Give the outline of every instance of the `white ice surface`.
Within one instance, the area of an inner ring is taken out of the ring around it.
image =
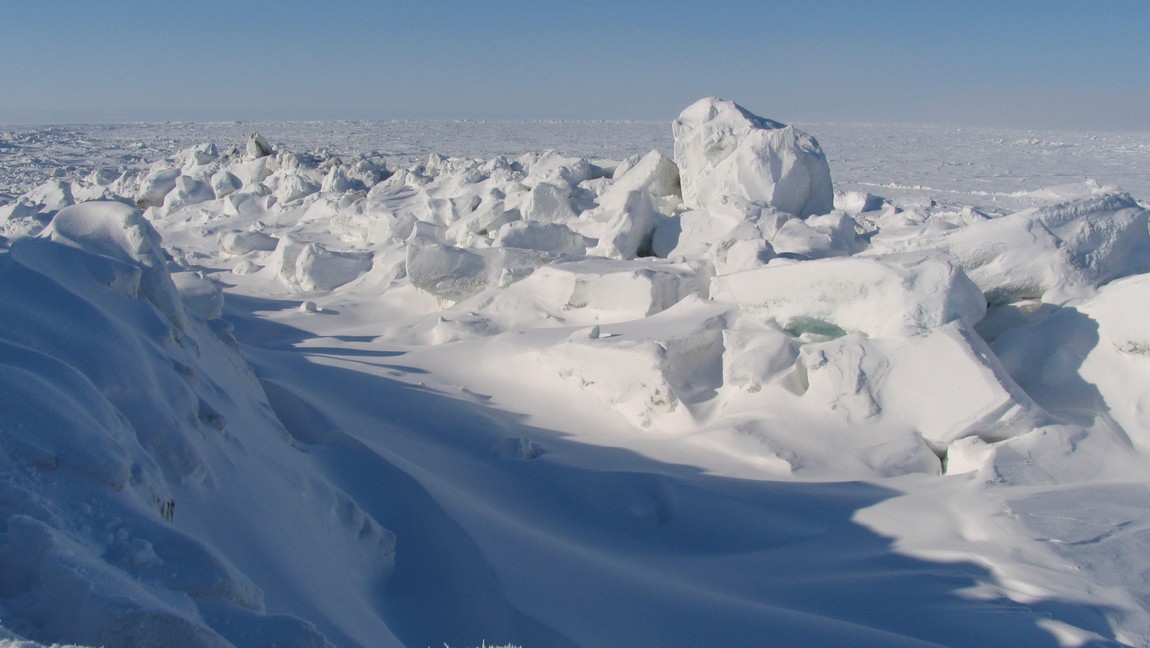
[[[0,644],[173,645],[624,645],[1147,645],[1150,641],[1147,378],[1146,198],[1150,198],[1150,137],[1144,134],[1036,133],[803,124],[823,145],[836,184],[835,212],[803,218],[738,194],[691,206],[680,198],[669,124],[548,122],[346,122],[52,127],[3,133],[0,159]],[[248,140],[259,131],[277,150],[256,159]]]

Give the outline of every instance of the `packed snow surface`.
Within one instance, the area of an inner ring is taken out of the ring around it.
[[[1150,645],[1150,310],[1150,136],[777,123],[718,98],[689,105],[671,125],[640,122],[370,122],[151,124],[14,129],[0,135],[0,646],[67,644],[98,646],[702,646]]]

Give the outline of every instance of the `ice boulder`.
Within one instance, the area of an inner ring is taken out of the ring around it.
[[[839,337],[849,332],[858,332],[870,336],[917,334],[958,319],[972,324],[984,317],[986,306],[979,288],[956,266],[940,258],[924,256],[877,258],[839,258],[787,263],[773,263],[765,267],[713,278],[711,286],[712,298],[736,302],[744,314],[773,319],[785,330],[799,338],[816,340]]]
[[[656,233],[659,228],[667,223],[667,217],[659,213],[649,193],[641,189],[635,189],[625,195],[619,197],[621,204],[617,206],[607,206],[599,213],[604,216],[611,214],[597,245],[591,253],[603,256],[627,260],[638,257],[667,256],[673,245],[656,245]]]
[[[859,246],[856,231],[856,221],[844,212],[836,210],[824,215],[814,216],[804,219],[791,219],[781,223],[774,235],[769,238],[772,247],[777,254],[809,259],[848,255],[856,251]]]
[[[413,286],[444,301],[457,302],[477,295],[489,287],[494,287],[496,294],[504,292],[506,288],[531,275],[536,268],[555,261],[559,255],[553,252],[509,247],[466,249],[434,242],[429,238],[413,236],[406,246],[405,273]],[[475,308],[482,310],[482,306],[474,304]]]
[[[300,172],[290,171],[279,171],[268,178],[265,182],[271,189],[273,195],[281,203],[289,203],[313,194],[320,190],[321,184]]]
[[[252,159],[256,159],[269,156],[273,151],[271,146],[264,137],[257,133],[253,133],[246,142],[246,153],[248,158]]]
[[[520,221],[507,224],[499,229],[492,244],[493,247],[506,247],[537,250],[568,254],[584,254],[591,240],[573,231],[564,225],[553,223],[541,223],[533,221]]]
[[[219,158],[219,154],[217,146],[213,143],[207,142],[188,149],[182,152],[181,156],[184,160],[183,167],[185,171],[189,171],[198,166],[202,166],[210,164]]]
[[[798,357],[800,400],[809,404],[808,412],[834,412],[840,422],[888,442],[919,438],[940,454],[958,439],[975,436],[991,443],[1019,435],[1046,421],[1046,416],[1009,375],[978,336],[964,323],[956,321],[914,337],[873,339],[854,333],[832,340],[802,346]],[[894,466],[886,466],[882,470],[889,473]]]
[[[270,260],[270,266],[275,268],[281,280],[288,285],[303,291],[331,290],[354,280],[364,273],[370,270],[373,264],[373,255],[369,252],[347,252],[333,251],[316,242],[305,243],[286,237],[281,239]]]
[[[475,208],[448,227],[447,238],[462,245],[481,237],[486,238],[493,235],[504,226],[520,220],[521,214],[520,209],[507,209],[504,201],[492,194],[487,200],[482,200]],[[518,247],[530,247],[528,246],[514,246]]]
[[[209,184],[186,175],[181,175],[176,180],[174,187],[166,195],[163,201],[164,211],[171,212],[182,207],[214,200],[216,196]]]
[[[76,200],[73,193],[71,184],[58,180],[51,180],[34,188],[25,195],[28,202],[32,204],[41,206],[41,211],[58,211],[70,205],[75,204]]]
[[[792,127],[754,115],[735,103],[714,98],[706,98],[688,106],[673,123],[675,161],[679,169],[683,199],[688,208],[705,210],[724,196],[733,196],[800,216],[829,213],[835,204],[828,162],[817,141],[809,135]]]
[[[603,200],[610,202],[612,194],[626,194],[637,189],[643,189],[655,197],[678,195],[681,191],[679,171],[674,162],[657,151],[653,150],[628,167],[620,174],[617,169],[618,176],[605,192]]]
[[[522,216],[525,220],[530,220],[542,222],[563,223],[573,221],[577,216],[570,203],[569,195],[571,190],[548,182],[540,182],[533,187],[521,206]]]
[[[256,251],[274,251],[280,240],[273,236],[260,231],[231,231],[220,234],[218,238],[220,249],[226,253],[236,255],[241,255]]]
[[[876,340],[875,344],[889,360],[889,365],[879,380],[878,398],[883,409],[891,413],[890,424],[895,425],[894,418],[906,422],[934,448],[940,452],[959,439],[974,436],[994,442],[1020,434],[1044,422],[1046,416],[1030,397],[1013,379],[980,337],[964,322],[954,321],[924,334],[901,340]]]
[[[595,257],[576,260],[554,260],[546,265],[529,257],[520,259],[520,264],[534,262],[537,268],[501,289],[491,291],[463,304],[470,310],[483,313],[505,329],[531,327],[581,326],[642,320],[667,309],[699,290],[697,274],[685,264],[671,264],[657,260],[622,261]],[[508,248],[472,251],[472,254],[499,252],[526,255],[533,251]],[[503,274],[517,269],[505,267]]]
[[[220,170],[213,175],[210,179],[210,186],[215,195],[222,198],[242,188],[242,182],[233,174],[224,170]]]
[[[439,244],[412,244],[407,247],[406,258],[406,274],[414,286],[439,298],[451,301],[457,301],[477,293],[487,285],[489,280],[488,266],[483,256],[477,252],[461,248]]]
[[[591,178],[592,170],[590,163],[585,159],[565,156],[554,149],[536,152],[531,152],[518,157],[511,168],[521,171],[524,175],[523,183],[528,187],[532,187],[541,182],[545,182],[561,186],[574,187],[580,183]]]
[[[1012,379],[978,335],[965,323],[958,320],[916,335],[874,338],[855,332],[828,339],[800,342],[770,323],[761,323],[740,315],[733,328],[723,330],[722,386],[719,399],[726,421],[738,421],[738,438],[751,434],[762,438],[747,450],[784,460],[786,473],[798,470],[814,474],[829,470],[839,478],[863,467],[863,473],[894,475],[912,472],[940,473],[943,467],[940,461],[957,442],[960,455],[972,437],[991,443],[1014,437],[1046,422],[1047,416]],[[827,446],[838,449],[833,457],[826,454]]]
[[[176,187],[177,179],[182,175],[179,168],[161,168],[152,171],[145,176],[136,195],[136,203],[142,208],[162,205],[166,195]]]

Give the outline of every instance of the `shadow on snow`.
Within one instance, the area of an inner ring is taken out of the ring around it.
[[[626,450],[581,444],[556,432],[527,425],[516,415],[369,371],[312,362],[309,355],[348,356],[347,365],[359,367],[366,352],[293,347],[308,333],[251,316],[253,310],[274,309],[276,303],[229,296],[229,311],[241,349],[257,371],[282,422],[331,479],[397,538],[395,570],[378,589],[377,611],[396,635],[408,646],[477,645],[484,640],[529,646],[628,645],[692,646],[837,645],[1058,646],[1058,640],[1038,624],[1051,618],[1113,639],[1102,609],[1053,599],[1029,603],[965,596],[962,591],[996,579],[986,568],[972,562],[932,562],[897,554],[889,540],[852,521],[854,513],[897,494],[866,482],[800,483],[743,480],[706,475],[694,467],[656,462]],[[326,632],[324,619],[310,619]]]

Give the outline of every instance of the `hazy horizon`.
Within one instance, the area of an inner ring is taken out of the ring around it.
[[[784,122],[918,124],[1045,130],[1150,130],[1150,69],[1141,58],[1141,28],[1150,21],[1150,5],[1122,0],[1088,4],[1069,2],[966,3],[946,6],[924,3],[827,1],[796,6],[775,2],[725,2],[702,5],[677,1],[524,6],[511,2],[372,3],[347,0],[318,4],[298,0],[236,4],[209,0],[175,6],[131,0],[94,4],[47,0],[34,3],[0,0],[0,22],[13,26],[0,74],[0,125],[182,121],[505,120],[668,121],[701,96],[717,96],[736,101],[753,112]]]

